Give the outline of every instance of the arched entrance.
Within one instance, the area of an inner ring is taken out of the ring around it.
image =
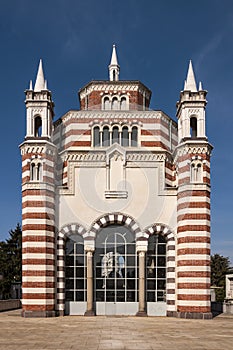
[[[94,307],[97,315],[135,315],[138,310],[138,277],[137,260],[135,236],[130,229],[122,225],[116,224],[112,224],[100,230],[96,237],[96,245],[94,257]]]

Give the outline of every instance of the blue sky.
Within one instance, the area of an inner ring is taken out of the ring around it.
[[[0,0],[0,41],[1,45],[0,66],[1,125],[0,129],[1,161],[0,181],[1,185],[0,206],[0,240],[7,238],[9,230],[14,228],[17,222],[21,222],[21,161],[18,146],[24,139],[25,125],[24,89],[28,88],[30,78],[35,80],[39,59],[43,59],[45,73],[55,104],[55,120],[71,109],[79,109],[77,91],[92,79],[108,79],[108,66],[113,42],[117,45],[118,56],[121,69],[121,79],[140,80],[153,91],[151,109],[160,109],[175,119],[175,105],[187,73],[188,61],[192,59],[197,81],[202,80],[203,88],[208,90],[207,121],[207,131],[210,142],[214,145],[212,160],[212,253],[218,253],[230,257],[233,263],[233,157],[232,153],[233,127],[233,0],[197,0],[192,2],[185,0],[98,0],[49,0],[45,1],[11,0]]]

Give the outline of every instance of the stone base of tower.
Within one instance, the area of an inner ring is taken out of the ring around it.
[[[21,316],[27,318],[41,318],[54,317],[56,316],[56,312],[54,309],[54,305],[46,305],[48,306],[42,305],[30,305],[32,306],[27,305],[23,305],[22,310]]]
[[[205,312],[207,313],[199,312],[180,312],[170,311],[172,312],[167,312],[167,316],[170,317],[182,318],[187,319],[199,319],[208,320],[213,318],[213,316],[211,312]]]
[[[23,310],[21,314],[22,317],[29,318],[41,318],[56,317],[56,312],[54,311],[33,311]]]

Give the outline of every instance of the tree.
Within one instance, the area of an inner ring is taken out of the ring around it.
[[[225,295],[225,276],[229,271],[230,273],[230,262],[229,257],[225,257],[221,255],[217,254],[215,254],[211,256],[211,285],[217,287],[221,287],[218,289],[216,289],[216,301],[220,302],[224,301]]]
[[[10,298],[10,292],[11,286],[13,282],[17,282],[21,283],[22,279],[22,232],[20,224],[17,224],[15,230],[10,230],[9,234],[10,238],[5,241],[0,242],[0,273],[3,277],[0,281],[0,294],[3,299],[7,299]]]

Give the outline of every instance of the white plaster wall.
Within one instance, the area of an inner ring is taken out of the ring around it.
[[[105,167],[86,168],[88,167],[75,168],[75,195],[61,195],[58,204],[59,210],[59,215],[57,225],[59,229],[64,225],[72,223],[78,223],[88,229],[93,222],[99,217],[105,214],[113,212],[120,212],[132,216],[139,224],[142,229],[154,223],[162,223],[167,225],[172,229],[176,229],[176,196],[170,196],[160,195],[159,173],[162,171],[157,167],[150,168],[136,167],[126,168],[126,181],[125,185],[128,192],[128,198],[105,199],[105,190],[107,190],[107,171]],[[122,189],[122,183],[123,179],[119,179],[119,189]]]

